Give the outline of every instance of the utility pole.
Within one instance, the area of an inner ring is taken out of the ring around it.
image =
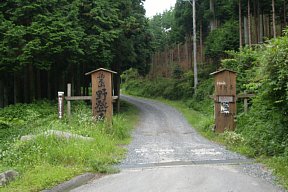
[[[194,62],[193,60],[194,66],[194,90],[196,91],[198,83],[198,77],[197,60],[197,44],[196,29],[197,25],[196,27],[196,0],[192,0],[192,4],[190,0],[184,0],[182,1],[187,1],[191,4],[192,8],[193,20],[193,56]]]

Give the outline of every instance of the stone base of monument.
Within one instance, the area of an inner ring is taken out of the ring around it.
[[[7,184],[11,181],[13,181],[18,175],[19,177],[19,173],[13,170],[8,170],[8,171],[1,173],[0,174],[0,186],[3,186]]]
[[[45,132],[40,134],[34,135],[29,135],[23,136],[19,139],[22,141],[27,141],[32,140],[40,136],[44,136],[46,137],[50,136],[54,136],[61,139],[79,139],[83,140],[92,141],[94,140],[94,138],[81,136],[82,135],[73,134],[69,132],[67,132],[56,130],[49,130]]]

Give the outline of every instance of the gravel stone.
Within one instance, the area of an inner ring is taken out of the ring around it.
[[[121,99],[129,102],[136,106],[140,111],[140,121],[132,136],[134,140],[127,146],[128,152],[127,157],[119,166],[120,169],[131,168],[167,165],[208,164],[233,164],[240,171],[250,176],[259,178],[278,187],[280,192],[284,192],[285,190],[275,184],[275,177],[270,170],[266,169],[263,165],[256,163],[242,155],[227,150],[224,146],[214,143],[199,135],[188,123],[181,113],[174,108],[166,105],[161,102],[127,96],[122,96]]]
[[[19,177],[19,173],[13,170],[8,170],[8,171],[1,173],[0,174],[0,186],[4,186],[5,185],[11,181],[13,181],[18,175]]]
[[[188,123],[182,115],[182,114],[175,109],[160,102],[143,99],[137,99],[127,96],[122,96],[121,98],[133,104],[140,109],[140,122],[133,134],[133,140],[128,147],[128,154],[126,159],[121,163],[120,167],[127,167],[135,165],[144,164],[162,163],[179,161],[180,162],[214,161],[225,160],[246,160],[247,158],[236,153],[227,150],[223,147],[208,140],[199,135]]]

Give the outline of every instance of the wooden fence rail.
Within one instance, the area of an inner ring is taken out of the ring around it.
[[[65,99],[67,102],[67,115],[70,116],[71,114],[71,101],[79,101],[83,100],[90,101],[92,100],[92,96],[70,96],[72,95],[71,88],[71,84],[67,84],[67,97],[66,95]],[[112,101],[114,104],[118,98],[118,96],[112,96]]]
[[[245,92],[243,93],[238,94],[236,99],[238,100],[239,99],[244,99],[244,113],[247,113],[248,111],[248,99],[255,97],[255,94],[246,94]],[[210,95],[209,98],[214,99],[215,96],[214,95]]]

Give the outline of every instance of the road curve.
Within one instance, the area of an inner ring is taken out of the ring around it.
[[[155,192],[165,191],[178,192],[200,192],[204,191],[211,192],[236,192],[240,191],[259,192],[276,192],[285,191],[272,184],[270,173],[257,164],[253,164],[249,159],[236,153],[228,151],[224,147],[209,141],[198,134],[187,122],[181,114],[175,109],[160,102],[126,96],[120,98],[135,105],[140,111],[140,121],[133,133],[133,140],[128,147],[127,158],[118,166],[122,171],[118,174],[107,176],[88,184],[73,190],[75,192],[89,191],[102,192],[124,192],[131,191],[144,192],[148,191]]]
[[[122,167],[134,167],[157,164],[167,164],[171,163],[182,164],[193,163],[225,161],[225,160],[234,161],[246,160],[246,158],[235,153],[225,150],[223,147],[213,143],[202,137],[189,125],[182,115],[175,109],[160,102],[124,96],[123,99],[133,104],[140,109],[141,120],[137,128],[133,134],[133,142],[129,145],[127,158],[121,164]]]

